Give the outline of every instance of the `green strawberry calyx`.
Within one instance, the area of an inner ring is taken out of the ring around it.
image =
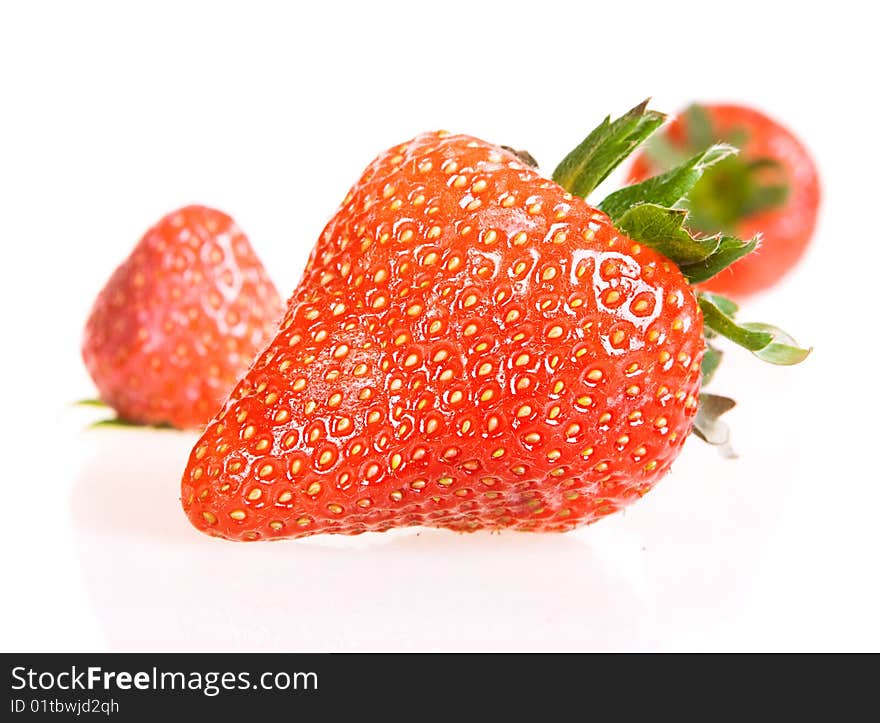
[[[677,165],[658,175],[611,193],[596,206],[608,215],[617,228],[633,240],[650,247],[676,263],[690,284],[701,284],[759,247],[760,237],[744,240],[727,232],[723,224],[714,226],[715,231],[695,230],[689,203],[691,194],[705,174],[737,157],[738,150],[731,144],[706,144],[690,157],[680,157]],[[646,100],[613,122],[608,117],[561,161],[552,175],[552,179],[574,195],[586,198],[614,169],[664,122],[665,116],[648,108]],[[722,352],[712,341],[721,336],[746,349],[762,361],[779,365],[793,365],[803,361],[811,350],[799,346],[791,336],[777,327],[757,322],[741,323],[736,320],[737,305],[725,297],[694,289],[703,316],[706,349],[702,363],[703,387],[710,382],[721,361]],[[720,446],[729,452],[729,433],[719,417],[736,405],[732,399],[703,392],[693,432],[706,442]],[[697,120],[688,124],[692,133],[711,137]],[[722,186],[711,186],[716,194],[724,195]]]
[[[700,231],[732,230],[739,222],[756,214],[785,206],[789,196],[790,186],[784,165],[775,159],[767,157],[747,158],[737,155],[726,158],[707,171],[700,182],[690,192],[687,203],[690,212],[689,225]],[[682,115],[684,137],[677,144],[665,136],[655,135],[645,145],[645,153],[654,168],[666,169],[680,165],[688,156],[711,146],[715,139],[722,138],[733,146],[742,147],[748,142],[749,132],[746,128],[734,128],[722,135],[713,126],[709,112],[700,104],[691,104]]]
[[[91,429],[106,428],[149,427],[155,429],[172,429],[173,427],[169,424],[149,424],[135,421],[116,416],[115,417],[100,419],[87,426]],[[104,409],[110,409],[109,405],[99,398],[85,398],[73,402],[71,406],[84,407],[90,407]]]
[[[108,406],[104,401],[98,398],[85,398],[73,402],[73,406],[107,408]]]
[[[89,425],[89,429],[108,428],[143,428],[145,427],[160,430],[171,430],[175,428],[169,423],[162,423],[154,424],[130,420],[117,416],[96,421]]]

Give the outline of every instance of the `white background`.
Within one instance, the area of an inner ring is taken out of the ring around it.
[[[174,3],[5,2],[0,10],[0,203],[2,326],[0,452],[0,648],[8,650],[432,650],[879,649],[878,532],[878,273],[875,27],[855,3],[652,3],[456,2],[429,3]],[[656,108],[673,112],[693,98],[749,101],[788,123],[813,150],[823,175],[824,199],[820,227],[808,258],[784,286],[746,306],[743,317],[780,323],[816,351],[799,369],[772,368],[732,350],[715,386],[741,402],[730,418],[740,459],[727,462],[693,440],[661,486],[625,513],[565,536],[459,535],[433,530],[273,544],[238,545],[209,539],[191,530],[177,503],[179,476],[195,435],[167,432],[86,430],[95,413],[69,404],[95,392],[78,356],[81,331],[93,297],[150,224],[174,208],[194,201],[217,206],[237,217],[284,295],[293,290],[314,239],[364,165],[378,152],[423,130],[446,128],[529,149],[548,171],[605,113],[620,113],[650,94]]]

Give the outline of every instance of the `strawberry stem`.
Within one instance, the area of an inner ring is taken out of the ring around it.
[[[539,166],[538,161],[526,150],[518,150],[509,146],[502,145],[501,148],[511,153],[528,166],[536,170]]]

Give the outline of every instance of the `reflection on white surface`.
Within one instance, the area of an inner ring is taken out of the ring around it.
[[[659,488],[626,513],[566,536],[515,533],[463,535],[440,530],[416,529],[354,537],[317,536],[306,540],[247,544],[211,539],[192,529],[178,505],[179,476],[194,438],[190,435],[144,430],[107,430],[74,488],[71,504],[78,549],[86,582],[111,650],[407,650],[634,649],[700,645],[699,627],[722,620],[749,582],[785,490],[756,502],[752,493],[761,480],[743,481],[736,463],[725,463],[695,445]],[[700,464],[713,467],[713,480],[699,482]]]

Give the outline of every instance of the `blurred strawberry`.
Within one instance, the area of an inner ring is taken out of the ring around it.
[[[769,288],[791,270],[803,255],[814,232],[820,198],[818,174],[812,158],[801,142],[786,128],[757,110],[741,105],[694,104],[686,110],[646,144],[645,149],[635,160],[630,172],[630,181],[637,182],[668,170],[695,153],[704,150],[714,143],[725,142],[740,148],[740,155],[728,157],[707,170],[688,196],[689,228],[709,234],[721,231],[746,238],[761,233],[762,241],[758,252],[745,257],[704,284],[703,288],[739,299]]]
[[[202,206],[188,206],[166,216],[148,231],[98,295],[86,325],[82,351],[85,364],[99,390],[101,401],[114,408],[122,421],[182,428],[201,427],[212,417],[260,349],[270,340],[283,310],[279,296],[244,234],[227,214]]]

